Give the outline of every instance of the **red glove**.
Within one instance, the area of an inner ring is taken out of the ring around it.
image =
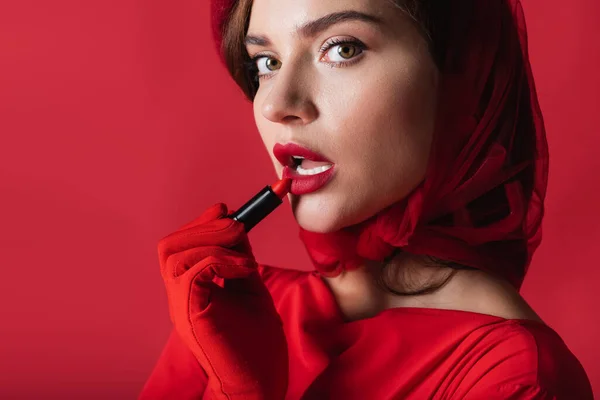
[[[200,217],[159,241],[158,248],[161,272],[167,291],[171,319],[177,331],[208,375],[208,388],[215,399],[243,400],[266,399],[281,400],[285,398],[288,381],[288,363],[287,344],[280,317],[276,310],[271,296],[257,271],[257,266],[243,224],[225,217],[227,213],[227,206],[221,202],[206,210]],[[214,278],[222,278],[223,285],[216,284]]]

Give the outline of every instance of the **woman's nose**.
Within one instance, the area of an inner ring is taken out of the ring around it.
[[[314,81],[308,77],[309,72],[305,69],[295,68],[292,65],[288,64],[282,66],[276,73],[268,87],[268,93],[265,97],[262,106],[262,113],[264,117],[273,122],[278,123],[294,123],[307,124],[316,118],[318,113],[313,98],[313,92],[316,88],[308,82]]]

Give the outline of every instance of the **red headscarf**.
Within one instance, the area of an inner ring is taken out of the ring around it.
[[[544,125],[538,102],[528,56],[526,26],[520,0],[447,0],[451,2],[448,16],[447,49],[443,60],[440,84],[440,102],[426,179],[409,196],[360,223],[332,233],[313,233],[300,228],[300,235],[317,270],[325,275],[333,276],[363,264],[365,259],[384,261],[397,248],[410,253],[428,255],[470,266],[502,276],[519,290],[533,254],[541,239],[541,226],[548,171],[548,152]],[[217,48],[221,45],[221,29],[234,0],[212,0],[213,31]]]

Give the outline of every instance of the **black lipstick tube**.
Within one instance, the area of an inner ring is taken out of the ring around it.
[[[227,217],[243,223],[246,232],[249,232],[252,228],[283,203],[283,200],[274,192],[270,186],[267,186],[241,207],[233,213],[227,216]]]

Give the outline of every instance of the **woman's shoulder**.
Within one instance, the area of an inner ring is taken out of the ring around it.
[[[493,344],[477,362],[477,367],[472,370],[476,383],[468,392],[471,396],[484,394],[488,396],[497,395],[501,398],[515,396],[519,398],[564,399],[593,399],[589,378],[579,361],[556,331],[542,322],[525,319],[507,319],[496,326]]]
[[[538,382],[550,391],[565,398],[586,398],[584,394],[592,398],[591,385],[583,366],[559,334],[552,328],[546,324],[527,320],[518,320],[514,322],[524,335],[528,335],[531,341],[535,343],[537,358],[537,370]],[[581,397],[569,397],[578,392]]]

